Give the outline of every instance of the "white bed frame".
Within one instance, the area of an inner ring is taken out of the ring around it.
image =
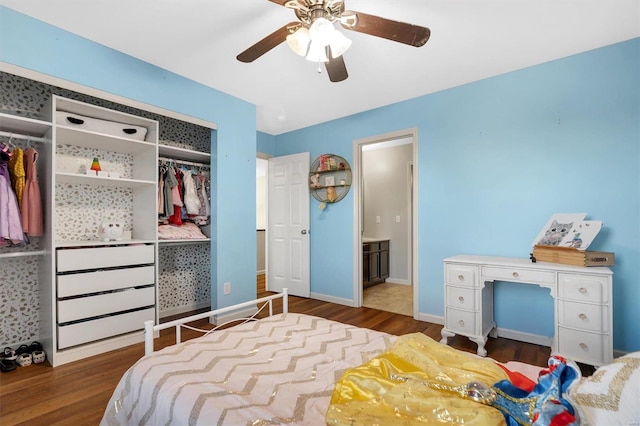
[[[181,344],[181,329],[182,327],[201,332],[205,334],[212,332],[224,326],[235,322],[244,323],[258,320],[257,316],[267,305],[269,310],[269,316],[273,316],[273,301],[282,297],[282,314],[288,313],[288,289],[284,288],[282,292],[277,294],[214,310],[156,325],[152,319],[144,322],[145,352],[145,356],[154,352],[154,338],[159,335],[159,331],[173,327],[175,327],[176,339],[176,344]],[[218,315],[235,311],[252,306],[261,305],[252,316],[248,317],[238,318],[222,323],[211,329],[200,329],[185,325],[187,323],[205,318],[211,317],[210,322],[214,323],[212,318]]]

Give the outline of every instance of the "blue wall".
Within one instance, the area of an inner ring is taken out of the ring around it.
[[[353,140],[414,127],[418,129],[419,217],[419,312],[426,314],[443,316],[443,258],[457,254],[474,254],[528,257],[533,239],[553,213],[587,212],[590,219],[603,220],[604,228],[590,249],[614,252],[614,349],[626,351],[639,350],[640,296],[640,38],[322,124],[276,136],[276,156],[309,150],[312,159],[324,152],[336,153],[351,162]],[[352,275],[353,201],[351,191],[345,200],[321,212],[312,198],[311,292],[352,300]],[[553,335],[553,303],[547,290],[533,286],[518,286],[512,283],[495,283],[495,314],[499,327],[547,336]]]
[[[0,6],[0,61],[170,110],[217,123],[217,129],[212,136],[212,161],[216,174],[212,179],[212,251],[214,258],[212,265],[212,307],[226,306],[255,298],[256,237],[255,230],[255,204],[256,114],[254,105],[77,36]],[[232,295],[223,296],[223,282],[231,282],[233,287]]]
[[[257,132],[257,152],[271,155],[275,155],[275,136],[262,132]]]

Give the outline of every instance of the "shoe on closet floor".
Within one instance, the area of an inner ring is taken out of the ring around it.
[[[0,372],[7,372],[14,371],[17,367],[15,351],[9,347],[5,347],[4,351],[0,355]]]
[[[28,349],[32,357],[32,359],[33,363],[38,364],[44,362],[46,359],[46,354],[44,351],[41,343],[37,341],[33,341],[35,342],[32,342]]]
[[[15,362],[19,365],[23,367],[30,366],[32,363],[32,356],[29,350],[29,346],[23,344],[15,351],[16,357]]]

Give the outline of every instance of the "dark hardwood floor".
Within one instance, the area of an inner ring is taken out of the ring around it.
[[[4,426],[21,424],[28,425],[95,425],[99,423],[108,401],[120,378],[144,353],[144,344],[135,345],[54,368],[45,363],[18,368],[12,372],[0,374],[0,424]],[[410,317],[368,308],[353,308],[321,301],[289,296],[289,312],[304,313],[397,335],[421,332],[439,341],[441,325],[418,321]],[[550,352],[550,348],[501,338],[490,339],[486,346],[490,357],[503,362],[514,360],[545,367]],[[457,336],[449,339],[449,345],[475,354],[476,346],[466,338]],[[165,330],[155,342],[155,348],[159,349],[175,342],[174,330]],[[258,276],[258,297],[265,296],[263,276]],[[183,339],[193,338],[196,334],[184,329]],[[205,328],[209,325],[203,320],[194,325]],[[276,304],[276,312],[280,312],[281,304]]]

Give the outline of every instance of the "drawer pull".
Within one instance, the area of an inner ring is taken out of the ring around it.
[[[461,303],[464,303],[464,298],[463,296],[459,296],[458,299]]]
[[[464,276],[461,274],[459,275],[458,276],[459,281],[462,281],[460,282],[464,281]]]
[[[514,278],[519,278],[519,276],[518,272],[513,272],[512,275]]]
[[[464,321],[463,320],[459,320],[458,322],[460,326],[464,326]]]
[[[579,290],[580,293],[583,294],[587,294],[587,289],[583,287],[582,286]]]
[[[585,350],[583,351],[588,351],[588,345],[585,343],[580,343],[579,345],[581,349]]]
[[[583,313],[579,314],[578,316],[581,320],[585,320],[587,319],[587,315]]]

